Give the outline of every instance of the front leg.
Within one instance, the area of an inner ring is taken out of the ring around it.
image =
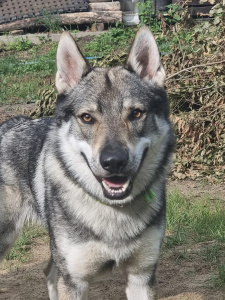
[[[145,233],[139,240],[140,244],[138,250],[132,255],[128,261],[126,268],[127,276],[127,283],[126,294],[128,300],[157,300],[157,292],[156,269],[158,261],[160,250],[161,245],[164,234],[164,221],[160,225],[148,228]]]
[[[43,270],[47,278],[47,285],[48,289],[49,297],[50,300],[87,300],[88,298],[88,284],[85,280],[79,279],[75,280],[71,280],[69,275],[65,276],[66,279],[64,281],[63,277],[58,274],[59,272],[52,258],[51,258],[48,263],[47,267]]]
[[[128,282],[126,291],[127,299],[130,300],[157,300],[157,286],[155,278],[150,278],[149,274],[145,274],[143,273],[141,274],[129,274],[128,277]]]
[[[57,282],[58,278],[58,271],[56,266],[52,258],[53,257],[51,257],[45,269],[44,268],[44,273],[46,277],[47,281],[47,283],[49,298],[51,300],[58,300]]]
[[[60,277],[58,281],[58,300],[88,300],[88,289],[89,287],[88,282],[81,280],[80,279],[76,281],[71,282],[71,281],[69,278],[69,277],[65,279],[62,277]]]
[[[103,244],[95,241],[88,241],[84,243],[74,243],[63,236],[59,237],[61,242],[56,247],[52,247],[53,258],[57,267],[48,268],[52,271],[52,268],[58,272],[57,279],[57,288],[58,298],[49,298],[52,300],[87,300],[88,298],[89,285],[97,276],[102,274],[108,265],[110,258],[102,252]],[[55,284],[51,285],[55,278],[52,274],[56,275],[54,272],[48,271],[47,278],[49,282],[48,287],[55,286]]]

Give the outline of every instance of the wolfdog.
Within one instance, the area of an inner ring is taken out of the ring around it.
[[[159,52],[153,36],[148,27],[142,27],[136,34],[124,67],[102,68],[92,68],[83,56],[71,35],[67,32],[63,33],[58,46],[56,84],[58,95],[54,117],[35,119],[27,117],[15,117],[1,124],[0,132],[0,259],[12,245],[26,221],[39,219],[46,225],[50,238],[51,257],[46,272],[50,300],[88,300],[89,283],[115,268],[121,269],[127,281],[126,294],[128,300],[152,300],[157,298],[156,268],[165,228],[165,184],[173,150],[174,138],[173,130],[169,118],[169,102],[164,88],[165,72],[161,64]]]

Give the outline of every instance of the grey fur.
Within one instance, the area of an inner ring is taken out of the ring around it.
[[[128,60],[126,67],[104,68],[91,69],[68,33],[64,33],[58,46],[56,86],[59,92],[55,117],[36,120],[24,117],[14,118],[4,123],[0,127],[0,259],[11,246],[20,232],[26,220],[39,219],[45,224],[49,232],[52,257],[46,271],[50,300],[88,300],[88,285],[99,276],[115,267],[121,268],[127,278],[126,293],[128,300],[150,300],[157,299],[155,272],[165,227],[165,185],[175,139],[169,117],[169,105],[165,91],[162,87],[165,75],[153,36],[147,28],[143,27],[136,36]],[[151,201],[146,201],[146,194],[153,191],[156,197],[149,196]]]

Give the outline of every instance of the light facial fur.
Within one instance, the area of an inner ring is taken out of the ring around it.
[[[59,94],[54,117],[35,120],[24,117],[14,118],[0,125],[0,259],[12,245],[27,219],[40,219],[47,227],[50,237],[51,257],[46,272],[50,300],[88,300],[89,284],[114,268],[120,268],[127,279],[126,295],[128,300],[157,300],[157,294],[155,273],[165,228],[165,185],[171,159],[174,141],[173,131],[169,118],[169,104],[163,85],[165,78],[165,72],[161,64],[158,49],[154,39],[148,28],[142,27],[137,33],[131,48],[125,67],[103,68],[92,68],[82,55],[69,33],[63,33],[58,46],[56,84]]]

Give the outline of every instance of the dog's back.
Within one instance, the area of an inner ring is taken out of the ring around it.
[[[35,218],[38,216],[37,205],[34,200],[34,196],[32,188],[32,177],[34,176],[38,158],[47,135],[52,123],[54,122],[54,119],[49,118],[45,118],[37,120],[33,120],[28,117],[15,117],[1,124],[0,129],[0,203],[0,235],[1,239],[0,248],[0,259],[12,244],[20,231],[26,219]]]
[[[34,120],[28,117],[15,117],[3,123],[0,127],[0,158],[1,162],[0,169],[1,182],[7,185],[14,184],[15,180],[23,182],[29,185],[30,179],[29,175],[34,172],[33,166],[34,166],[40,152],[49,130],[54,120],[53,118],[46,118]]]

